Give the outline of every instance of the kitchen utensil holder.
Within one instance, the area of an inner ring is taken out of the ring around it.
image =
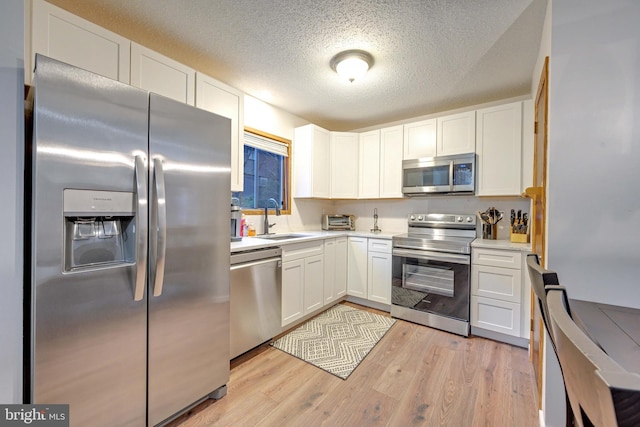
[[[497,237],[497,224],[489,224],[483,223],[482,226],[482,238],[484,239],[488,239],[495,240]]]

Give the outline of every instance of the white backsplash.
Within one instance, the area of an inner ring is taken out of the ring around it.
[[[530,200],[517,197],[430,196],[415,198],[367,200],[292,199],[292,215],[269,216],[270,223],[276,223],[271,232],[280,233],[309,230],[319,230],[321,225],[321,217],[323,213],[352,214],[356,216],[356,230],[361,231],[369,231],[373,226],[374,222],[373,218],[374,208],[378,210],[378,227],[384,231],[398,234],[406,232],[407,224],[407,214],[412,213],[444,213],[476,215],[477,211],[483,211],[492,206],[504,212],[504,219],[498,223],[497,239],[509,239],[509,217],[510,209],[520,210],[530,213]],[[263,215],[249,215],[246,219],[255,225],[258,234],[264,233],[263,228],[264,219]],[[477,229],[477,235],[481,236],[481,225]]]
[[[483,211],[492,206],[505,213],[503,220],[498,223],[497,239],[509,239],[509,223],[510,209],[521,210],[525,212],[530,212],[530,200],[518,197],[476,197],[454,196],[430,196],[426,197],[402,199],[339,201],[335,204],[338,212],[356,215],[356,229],[365,231],[373,228],[373,216],[374,208],[377,208],[378,216],[378,227],[385,232],[392,232],[405,233],[407,226],[407,214],[412,213],[444,213],[476,215],[477,211]],[[477,235],[481,236],[481,226],[478,224]]]

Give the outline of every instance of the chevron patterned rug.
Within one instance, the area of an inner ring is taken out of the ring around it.
[[[308,321],[296,329],[275,341],[270,345],[341,378],[346,380],[353,371],[396,321],[394,319],[341,304],[338,304]]]

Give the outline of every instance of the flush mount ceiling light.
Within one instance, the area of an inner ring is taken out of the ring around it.
[[[331,68],[340,76],[352,82],[356,79],[361,77],[373,66],[374,60],[371,54],[365,51],[359,50],[347,50],[337,54],[331,59],[330,64]]]

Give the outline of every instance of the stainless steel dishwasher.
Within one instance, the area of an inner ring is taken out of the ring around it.
[[[267,341],[281,332],[281,273],[282,265],[280,248],[271,247],[269,248],[231,253],[230,313],[230,356],[233,358]]]

